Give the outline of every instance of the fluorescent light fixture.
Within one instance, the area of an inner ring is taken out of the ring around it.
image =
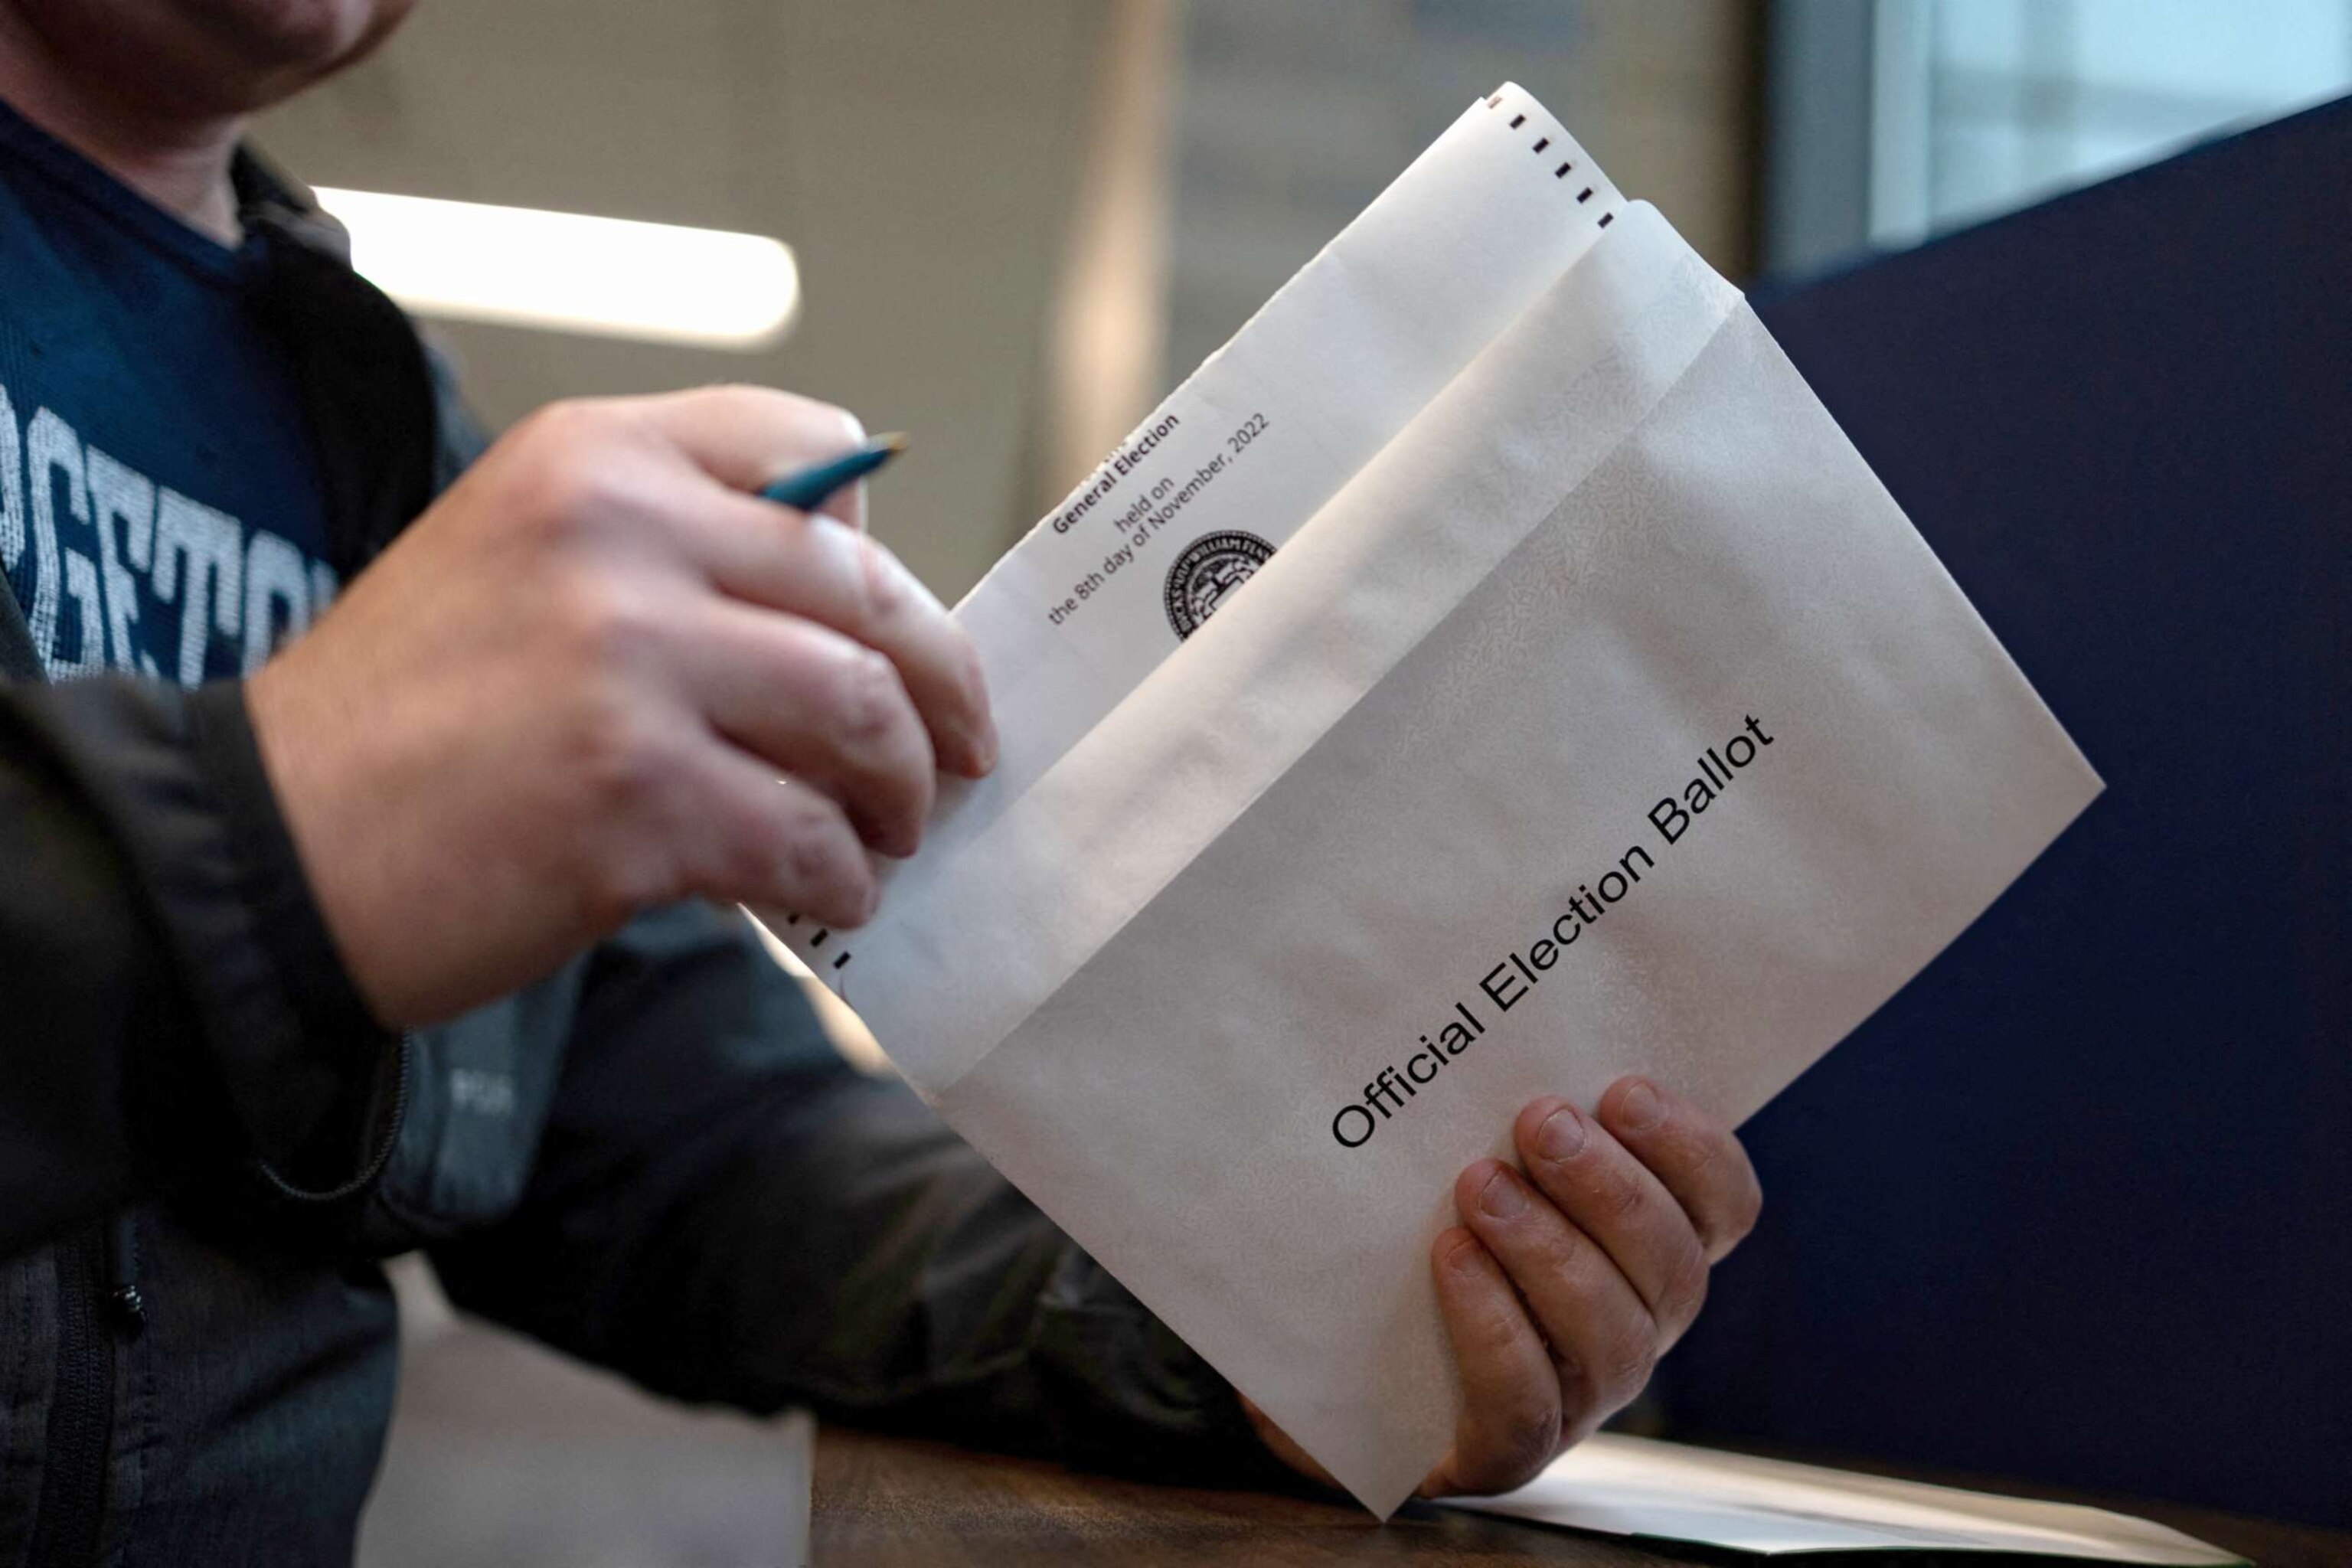
[[[321,205],[350,230],[354,268],[407,309],[430,316],[740,351],[762,349],[782,338],[799,306],[798,273],[792,249],[772,237],[572,214],[321,187],[314,193]]]

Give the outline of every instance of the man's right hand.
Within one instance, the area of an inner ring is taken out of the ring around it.
[[[877,893],[866,851],[911,853],[931,805],[936,767],[975,777],[992,766],[997,745],[975,653],[936,599],[863,531],[854,492],[833,516],[802,516],[747,493],[782,471],[845,450],[861,432],[844,411],[780,392],[732,386],[651,398],[556,404],[517,426],[363,574],[310,633],[247,682],[246,701],[268,770],[323,915],[358,985],[383,1023],[396,1026],[444,1018],[537,977],[640,909],[689,895],[782,906],[838,926],[868,919]]]

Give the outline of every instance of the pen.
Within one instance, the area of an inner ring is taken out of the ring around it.
[[[773,480],[757,491],[762,499],[805,511],[814,511],[835,492],[880,468],[907,447],[907,437],[901,433],[889,433],[872,438],[841,457],[817,463]]]

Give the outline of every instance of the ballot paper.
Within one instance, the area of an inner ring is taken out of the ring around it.
[[[1591,1437],[1554,1462],[1533,1483],[1500,1497],[1451,1500],[1454,1506],[1596,1532],[1700,1543],[1764,1554],[1907,1549],[2014,1553],[2183,1568],[2240,1563],[2243,1559],[2159,1524],[2099,1509],[2011,1498],[1609,1434]]]
[[[922,852],[888,870],[880,916],[855,933],[770,911],[771,928],[861,1016],[902,1073],[960,1131],[1376,1513],[1391,1511],[1445,1451],[1461,1398],[1427,1264],[1461,1167],[1507,1147],[1514,1111],[1546,1091],[1591,1103],[1617,1076],[1643,1071],[1734,1122],[1748,1116],[1935,957],[2096,794],[2095,775],[1744,302],[1646,204],[1624,199],[1542,106],[1509,85],[1473,107],[1013,550],[955,610],[986,666],[1004,747],[990,780],[946,786]]]

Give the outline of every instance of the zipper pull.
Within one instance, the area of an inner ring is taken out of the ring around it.
[[[137,1279],[136,1236],[132,1214],[125,1210],[109,1226],[106,1239],[106,1302],[116,1331],[130,1340],[142,1335],[147,1324],[147,1307]]]

